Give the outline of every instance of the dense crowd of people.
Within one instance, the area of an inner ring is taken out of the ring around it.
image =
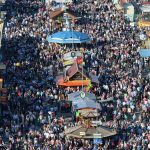
[[[86,70],[95,70],[99,80],[99,85],[93,86],[91,90],[99,99],[99,101],[113,97],[114,102],[109,102],[105,104],[101,113],[101,121],[108,121],[106,125],[115,128],[118,134],[115,138],[105,139],[102,145],[94,145],[92,140],[70,139],[65,137],[63,131],[69,126],[65,122],[64,116],[61,115],[60,108],[61,106],[60,101],[66,99],[68,94],[81,89],[71,87],[65,88],[61,88],[56,85],[55,78],[57,74],[63,68],[61,60],[63,56],[62,50],[71,51],[72,48],[52,44],[47,42],[46,36],[62,29],[60,26],[52,26],[50,19],[49,13],[53,6],[45,6],[43,1],[37,0],[14,0],[12,1],[7,1],[5,8],[7,12],[2,44],[3,54],[3,61],[6,65],[6,69],[3,73],[5,80],[4,87],[8,89],[9,93],[8,99],[9,99],[8,109],[3,112],[3,120],[0,125],[0,143],[1,147],[6,145],[9,150],[31,150],[35,149],[48,150],[70,150],[83,149],[87,150],[108,149],[129,149],[136,150],[149,149],[150,131],[149,117],[150,105],[150,87],[149,78],[143,75],[143,70],[148,67],[149,60],[145,61],[139,56],[138,51],[141,45],[138,35],[141,31],[137,26],[131,27],[129,21],[125,20],[124,14],[116,9],[111,0],[103,0],[99,1],[89,0],[76,1],[68,6],[80,19],[74,24],[74,29],[88,34],[92,38],[94,42],[82,45],[85,49],[84,57],[85,67]],[[79,47],[75,47],[77,51]]]

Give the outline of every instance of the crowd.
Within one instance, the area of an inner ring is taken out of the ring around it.
[[[7,1],[5,8],[7,11],[6,20],[2,42],[3,60],[6,65],[6,71],[2,72],[5,79],[4,87],[8,88],[9,92],[9,100],[8,109],[3,112],[3,119],[0,125],[0,143],[1,147],[7,145],[9,150],[19,150],[23,149],[28,150],[38,149],[47,150],[70,150],[83,149],[87,150],[108,149],[114,149],[115,146],[119,149],[129,149],[136,150],[149,149],[150,131],[149,117],[150,105],[150,86],[149,79],[142,75],[144,68],[148,67],[149,60],[143,61],[137,53],[141,43],[137,35],[142,31],[137,26],[131,27],[129,21],[125,20],[123,13],[118,11],[113,4],[111,0],[103,0],[99,1],[89,0],[84,0],[68,5],[70,9],[81,18],[75,24],[75,30],[87,33],[95,42],[83,45],[86,50],[84,54],[85,69],[90,70],[95,70],[99,80],[99,85],[92,87],[91,91],[101,100],[113,97],[114,102],[103,106],[101,121],[107,121],[107,116],[112,119],[106,124],[110,127],[115,128],[118,133],[117,137],[105,141],[103,145],[95,145],[89,140],[84,141],[80,139],[67,139],[63,133],[64,129],[69,125],[65,123],[64,115],[63,117],[60,112],[60,100],[67,99],[67,94],[81,89],[78,88],[61,88],[56,85],[55,80],[56,75],[62,68],[62,62],[60,61],[63,56],[62,52],[65,47],[47,43],[46,36],[62,29],[58,26],[52,26],[49,15],[52,6],[45,7],[43,1],[37,0],[14,0],[12,1]],[[70,52],[71,48],[65,48]]]

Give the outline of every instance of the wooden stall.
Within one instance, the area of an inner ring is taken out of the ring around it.
[[[76,63],[78,62],[74,62],[72,66],[67,70],[65,70],[64,74],[56,77],[56,81],[57,85],[62,86],[86,86],[90,83],[90,79],[87,72],[83,69],[83,72],[82,70],[82,66],[78,64]]]

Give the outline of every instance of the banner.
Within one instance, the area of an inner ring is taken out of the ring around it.
[[[91,81],[90,81],[86,89],[86,91],[89,91],[92,86]]]
[[[64,61],[63,63],[63,67],[64,66],[72,65],[74,61],[75,60],[67,60],[69,61]]]
[[[82,57],[82,53],[79,51],[74,51],[66,53],[65,52],[63,59],[67,61],[68,60],[74,60],[78,57]]]
[[[76,61],[78,65],[79,64],[82,64],[83,62],[83,58],[81,57],[77,57]]]
[[[79,117],[80,116],[80,112],[77,111],[76,113],[76,117]]]

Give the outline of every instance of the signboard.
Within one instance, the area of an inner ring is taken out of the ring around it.
[[[96,133],[92,135],[94,136],[92,137],[97,138],[101,138],[102,137],[101,134]]]
[[[93,139],[93,143],[96,144],[102,144],[102,139],[100,138],[95,138],[97,139]]]
[[[80,95],[81,98],[85,98],[85,93],[83,92],[81,92]]]
[[[81,137],[82,136],[85,136],[85,132],[80,132]]]
[[[68,60],[74,60],[78,57],[82,57],[82,55],[80,51],[74,51],[66,53],[65,52],[63,59],[67,61]]]
[[[69,61],[64,61],[63,63],[63,67],[64,66],[72,65],[74,61],[75,60],[67,60]]]
[[[83,110],[78,110],[81,114],[84,113],[90,112],[95,113],[98,111],[95,109],[81,109]]]
[[[102,125],[102,122],[100,121],[92,121],[92,125],[95,126]]]

